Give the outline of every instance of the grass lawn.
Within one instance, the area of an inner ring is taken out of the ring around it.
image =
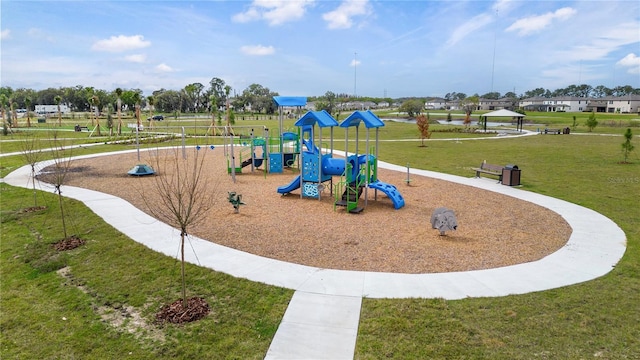
[[[628,249],[620,263],[606,276],[585,283],[542,292],[514,296],[447,301],[439,299],[363,300],[355,359],[397,358],[402,359],[637,359],[640,352],[640,176],[640,146],[635,133],[631,164],[620,164],[622,136],[577,135],[543,135],[513,139],[464,140],[468,135],[442,133],[437,136],[457,138],[461,141],[429,141],[421,148],[415,124],[389,123],[380,133],[381,140],[413,139],[417,141],[385,141],[380,143],[379,156],[382,161],[464,176],[474,176],[470,168],[478,166],[482,160],[499,164],[517,164],[522,171],[522,188],[573,202],[600,212],[617,223],[627,235]],[[20,212],[34,204],[33,192],[0,183],[1,206],[0,283],[0,357],[10,359],[54,358],[131,359],[219,358],[250,359],[263,358],[291,297],[292,291],[250,282],[194,266],[187,265],[188,294],[205,297],[213,311],[205,320],[180,326],[153,324],[153,315],[160,305],[180,298],[179,261],[155,253],[123,236],[81,204],[67,198],[65,206],[71,230],[88,241],[83,247],[59,254],[48,246],[63,237],[55,195],[37,192],[36,201],[49,207],[44,211]],[[135,148],[131,145],[102,145],[73,150],[73,154]],[[2,177],[25,162],[19,155],[2,158]],[[619,135],[625,128],[599,126],[593,131]],[[344,131],[335,130],[335,149],[344,149]],[[124,325],[114,326],[112,319],[118,314],[125,314]],[[2,153],[13,152],[5,149],[11,137],[2,137]],[[401,210],[389,212],[390,221],[403,214]],[[555,123],[570,126],[570,117]],[[65,277],[58,273],[63,267],[70,270]],[[264,125],[274,127],[274,121],[263,121]],[[205,140],[192,138],[191,143]]]

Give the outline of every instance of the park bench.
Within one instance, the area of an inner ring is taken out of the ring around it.
[[[568,128],[559,129],[551,128],[546,128],[542,131],[540,132],[543,134],[568,134],[570,133],[570,129]]]
[[[480,178],[480,174],[487,174],[491,175],[498,176],[498,181],[501,182],[502,180],[502,171],[504,167],[500,165],[489,164],[484,161],[483,161],[479,168],[473,168],[474,171],[476,171],[476,177]]]

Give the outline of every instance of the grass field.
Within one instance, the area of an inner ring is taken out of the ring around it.
[[[620,263],[606,276],[589,282],[542,292],[515,296],[447,301],[439,299],[364,300],[356,349],[356,359],[640,359],[640,174],[640,129],[636,133],[630,164],[621,164],[624,126],[601,124],[590,134],[580,125],[576,135],[543,135],[512,139],[465,140],[469,134],[438,132],[433,135],[460,141],[429,141],[421,148],[415,124],[389,123],[381,130],[380,139],[412,141],[382,141],[378,150],[381,161],[464,176],[473,176],[471,169],[483,160],[500,164],[517,164],[522,171],[522,189],[556,197],[596,210],[615,221],[626,233],[628,249]],[[89,240],[84,247],[58,254],[47,245],[63,237],[54,195],[37,192],[36,201],[49,207],[45,211],[20,212],[34,204],[33,192],[0,183],[1,196],[0,293],[0,356],[4,359],[128,358],[133,359],[256,359],[264,356],[293,292],[287,290],[258,284],[188,265],[188,293],[206,297],[213,311],[205,320],[181,326],[154,326],[152,316],[160,305],[180,297],[178,261],[152,252],[122,235],[78,202],[65,200],[71,231]],[[133,144],[100,145],[72,150],[74,155],[134,148]],[[2,157],[2,176],[25,163],[21,156]],[[0,137],[3,153],[14,152],[22,134]],[[571,126],[572,118],[566,114],[545,120],[554,126]],[[69,136],[73,144],[96,142],[84,134]],[[337,129],[335,148],[344,149],[343,132]],[[638,116],[611,114],[618,120],[633,123]],[[110,325],[117,314],[128,314],[121,326]],[[253,121],[248,125],[274,127],[274,121]],[[65,277],[57,272],[63,267],[71,270]],[[189,142],[218,141],[200,137]],[[402,216],[401,210],[388,216]]]

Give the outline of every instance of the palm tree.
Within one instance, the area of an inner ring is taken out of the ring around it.
[[[56,95],[54,98],[54,100],[57,106],[58,114],[58,125],[61,126],[61,109],[60,107],[61,97],[60,95]]]
[[[115,92],[117,96],[117,106],[118,126],[118,135],[121,135],[122,122],[121,115],[122,102],[121,98],[123,91],[123,90],[119,87],[115,89]]]
[[[2,114],[2,120],[5,131],[7,131],[8,123],[5,119],[6,107],[8,100],[7,96],[5,94],[1,94],[0,97],[0,103]]]
[[[151,95],[147,97],[147,102],[149,106],[150,115],[149,120],[150,127],[152,130],[153,126],[153,108],[155,101],[154,97]]]
[[[229,97],[231,86],[227,85],[224,87],[225,95],[226,106],[227,118],[227,127],[231,126],[230,125],[230,114]]]
[[[92,95],[87,100],[90,105],[89,108],[90,115],[91,121],[91,125],[94,126],[95,126],[95,120],[93,114],[91,114],[94,106],[95,106],[94,101],[95,101]]]
[[[212,134],[215,136],[216,135],[215,128],[215,118],[218,110],[217,106],[217,100],[215,95],[210,95],[209,100],[210,100],[211,114],[212,118],[211,127],[213,130]]]
[[[26,109],[27,117],[27,127],[31,127],[30,118],[30,108],[32,101],[31,97],[26,97],[24,100],[25,105]]]
[[[140,127],[140,99],[141,101],[140,94],[137,92],[135,92],[132,97],[135,105],[135,114],[137,121],[137,129],[141,128]]]
[[[95,117],[97,133],[98,136],[101,136],[100,126],[99,119],[98,114],[99,116],[99,109],[100,101],[98,96],[97,95],[93,95],[90,99],[89,98],[90,102],[94,107]]]
[[[11,99],[9,99],[10,105],[10,111],[12,115],[11,115],[13,118],[12,126],[14,127],[18,127],[18,119],[16,109],[18,105],[16,101],[14,101]]]

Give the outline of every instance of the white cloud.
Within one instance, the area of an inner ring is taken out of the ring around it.
[[[572,17],[578,12],[574,9],[569,7],[564,7],[553,12],[549,12],[542,15],[536,15],[520,19],[507,28],[506,31],[517,31],[519,36],[523,36],[538,32],[550,26],[553,21],[564,21]]]
[[[275,50],[273,46],[251,45],[241,46],[241,52],[248,55],[256,55],[258,56],[271,55],[275,53]]]
[[[622,59],[616,63],[617,65],[628,66],[640,66],[640,57],[639,57],[633,53],[631,53],[627,55]]]
[[[356,16],[367,15],[371,12],[370,6],[367,0],[344,0],[335,10],[323,14],[323,18],[328,24],[328,29],[347,29],[352,27],[353,23],[352,18]]]
[[[9,29],[5,29],[0,32],[0,39],[4,40],[9,39],[10,39],[11,35],[11,31]]]
[[[151,45],[151,41],[145,41],[143,35],[138,35],[128,36],[120,35],[118,36],[112,36],[108,39],[105,39],[97,41],[92,45],[91,49],[95,51],[117,52],[121,52],[131,50],[143,48],[147,47]]]
[[[237,14],[232,17],[232,21],[243,23],[264,19],[269,25],[274,26],[280,25],[284,23],[301,19],[304,15],[308,6],[314,5],[314,0],[298,0],[294,1],[288,0],[254,0],[248,10],[242,13]]]
[[[640,74],[640,57],[633,53],[630,53],[616,63],[616,65],[619,65],[630,68],[627,71],[631,74]]]
[[[142,54],[133,54],[131,55],[125,56],[124,59],[129,62],[140,63],[144,63],[146,60],[146,55]]]
[[[162,64],[157,65],[155,69],[158,71],[163,72],[173,72],[174,70],[174,69],[164,63],[160,63]]]
[[[576,45],[558,52],[563,60],[601,60],[613,52],[620,49],[621,47],[639,42],[637,23],[621,23],[600,32],[598,34],[588,38],[588,43]]]
[[[361,64],[361,61],[354,59],[350,62],[350,66],[353,67],[357,66]]]
[[[452,46],[454,45],[463,39],[468,35],[480,29],[493,21],[493,17],[488,14],[481,14],[476,16],[462,25],[455,29],[447,41],[446,46]]]

